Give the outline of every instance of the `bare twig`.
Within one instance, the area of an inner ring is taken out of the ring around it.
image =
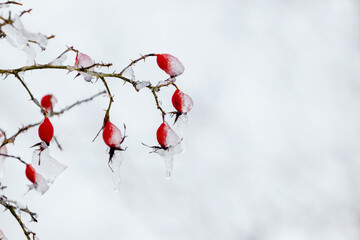
[[[6,196],[2,195],[0,195],[0,204],[5,207],[5,209],[10,211],[10,212],[17,221],[20,226],[22,229],[25,235],[28,240],[31,240],[31,234],[34,237],[36,234],[28,229],[21,219],[20,212],[23,212],[27,214],[31,217],[32,221],[37,222],[37,214],[31,211],[26,207],[26,208],[21,207],[16,201],[9,200]]]
[[[105,89],[104,91],[102,91],[90,97],[76,102],[67,107],[66,107],[63,109],[57,112],[53,112],[50,116],[51,118],[51,116],[60,115],[67,111],[68,111],[74,107],[86,102],[92,101],[95,98],[106,93]]]
[[[158,88],[154,87],[151,90],[155,100],[157,106],[157,110],[158,109],[161,111],[162,117],[163,122],[165,122],[165,117],[166,113],[162,108],[159,103],[158,97],[156,93],[156,89]]]
[[[21,128],[14,134],[10,137],[8,139],[4,133],[5,138],[3,142],[0,146],[1,147],[9,143],[14,143],[15,140],[18,135],[22,133],[27,131],[29,129],[39,125],[43,122],[41,121],[39,122],[27,125]],[[88,98],[78,101],[71,105],[63,109],[58,112],[53,112],[48,116],[51,117],[57,115],[57,116],[62,114],[67,111],[68,111],[74,107],[86,102],[90,101],[99,96],[105,93],[105,91],[102,91]]]
[[[23,5],[21,3],[14,1],[9,1],[1,3],[0,4],[1,5],[13,4],[18,5]]]
[[[11,155],[5,154],[0,153],[0,156],[3,156],[16,159],[20,161],[22,163],[26,165],[27,163],[20,158],[21,157]]]
[[[94,142],[100,133],[105,127],[107,122],[109,121],[110,117],[110,111],[112,103],[114,100],[107,83],[104,77],[100,77],[105,87],[109,97],[109,104],[104,117],[103,124],[101,128],[96,135],[92,141]]]
[[[132,66],[136,64],[138,62],[142,60],[144,60],[144,62],[147,57],[156,56],[156,54],[152,53],[151,54],[141,55],[141,57],[135,60],[132,60],[130,64],[123,69],[120,73],[122,75],[126,70],[127,69]]]
[[[44,115],[46,114],[46,110],[43,108],[39,102],[33,95],[25,83],[21,78],[18,73],[14,73],[14,75],[21,83],[27,91],[30,96],[31,100],[41,109],[41,111]]]

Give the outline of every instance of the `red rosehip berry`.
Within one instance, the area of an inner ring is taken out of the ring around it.
[[[27,178],[29,178],[27,179],[33,183],[36,183],[36,172],[34,168],[29,164],[28,165],[27,163],[25,173]]]
[[[181,140],[179,136],[176,133],[169,125],[167,122],[163,122],[158,129],[156,134],[158,143],[159,143],[161,147],[166,148],[173,146],[174,146],[180,142]]]
[[[53,95],[49,94],[47,95],[46,95],[42,98],[41,102],[41,106],[44,107],[47,111],[51,111],[51,110],[53,107],[57,102],[56,98]]]
[[[110,147],[111,148],[119,148],[123,140],[122,135],[122,134],[119,128],[118,128],[113,124],[109,121],[108,121],[105,126],[104,130],[103,131],[103,139],[106,145]]]
[[[193,106],[193,102],[192,98],[188,95],[177,89],[174,93],[172,97],[172,102],[175,109],[180,113],[185,113],[189,112],[192,108]]]
[[[38,132],[40,139],[46,143],[48,145],[49,145],[51,140],[52,140],[54,132],[54,130],[53,126],[50,121],[46,116],[43,122],[39,127]]]
[[[175,77],[181,75],[184,71],[184,67],[182,63],[175,57],[169,54],[157,54],[157,63],[160,68],[172,77]]]

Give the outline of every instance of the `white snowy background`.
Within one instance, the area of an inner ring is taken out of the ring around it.
[[[310,1],[258,0],[247,1],[243,0],[122,1],[64,0],[60,1],[28,0],[24,2],[24,9],[33,8],[32,14],[23,17],[24,25],[31,31],[57,35],[49,42],[48,49],[36,58],[38,63],[49,62],[66,49],[66,45],[73,46],[98,61],[113,62],[115,70],[120,70],[140,54],[153,53],[171,53],[180,59],[185,66],[185,72],[176,80],[179,87],[193,98],[195,105],[190,113],[186,151],[175,157],[173,177],[166,181],[163,162],[158,155],[152,154],[141,143],[156,144],[155,131],[162,121],[151,94],[146,88],[138,93],[129,85],[115,79],[108,80],[116,100],[110,113],[112,121],[119,126],[126,122],[129,137],[123,145],[128,146],[122,168],[122,184],[119,193],[113,193],[111,173],[107,165],[106,147],[101,138],[91,142],[101,125],[108,98],[101,97],[53,120],[55,134],[64,147],[63,153],[52,144],[50,151],[52,156],[68,166],[67,170],[59,176],[46,194],[42,196],[33,191],[23,196],[27,189],[23,165],[10,158],[6,163],[6,176],[1,182],[9,187],[4,193],[10,198],[16,199],[39,214],[39,222],[27,224],[41,240],[80,239],[125,239],[129,240],[194,239],[295,240],[302,239],[351,240],[360,238],[360,54],[359,18],[360,3],[356,0],[314,0]],[[57,109],[98,92],[104,88],[101,82],[90,84],[61,70],[26,72],[25,81],[38,99],[49,92],[55,94],[58,100]],[[39,121],[42,116],[18,81],[10,77],[0,81],[0,126],[10,134],[23,124]],[[25,54],[9,45],[5,40],[0,40],[0,69],[26,65]],[[30,163],[32,150],[28,147],[38,141],[37,129],[33,129],[18,137],[15,145],[8,145],[9,153],[20,156]],[[159,70],[154,59],[136,65],[135,73],[138,78],[155,82],[166,78],[166,74]],[[8,212],[1,212],[0,227],[9,239],[26,239],[15,220]],[[174,88],[159,92],[165,110],[173,111],[170,101]],[[70,54],[67,64],[73,64],[75,56]]]

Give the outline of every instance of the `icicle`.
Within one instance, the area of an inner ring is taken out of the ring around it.
[[[112,179],[113,179],[114,187],[114,192],[118,192],[120,187],[121,182],[120,171],[121,166],[123,159],[122,153],[120,152],[116,152],[113,157],[111,161],[110,163],[109,161],[109,165],[113,172]]]

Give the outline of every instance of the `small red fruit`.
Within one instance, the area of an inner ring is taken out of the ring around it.
[[[182,63],[175,57],[169,54],[157,54],[157,63],[160,68],[172,77],[175,77],[181,75],[184,71],[184,67]]]
[[[177,89],[174,93],[172,97],[172,102],[175,109],[180,113],[185,113],[189,112],[192,108],[193,106],[193,102],[192,98],[188,95]]]
[[[122,143],[123,137],[122,139],[122,134],[119,128],[118,128],[113,124],[109,121],[108,121],[103,131],[103,139],[106,145],[107,145],[111,148],[120,147],[120,144]]]
[[[41,102],[41,106],[45,108],[47,111],[51,111],[51,110],[53,106],[57,101],[55,97],[53,95],[49,94],[47,95],[46,95],[42,98]]]
[[[27,179],[33,183],[36,183],[36,172],[34,168],[29,164],[28,165],[27,163],[25,173],[27,178],[29,178]]]
[[[53,126],[50,121],[46,116],[43,122],[39,127],[38,132],[40,139],[46,143],[48,145],[49,145],[51,140],[52,140],[54,132],[54,130]]]
[[[181,140],[179,136],[176,133],[169,125],[167,122],[163,122],[158,129],[156,134],[157,136],[157,140],[161,147],[166,148],[173,146],[174,146],[180,142]]]

